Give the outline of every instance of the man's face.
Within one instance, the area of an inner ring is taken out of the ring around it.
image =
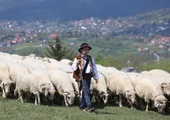
[[[81,49],[81,53],[85,55],[88,55],[89,51],[89,47],[83,47],[85,48]]]

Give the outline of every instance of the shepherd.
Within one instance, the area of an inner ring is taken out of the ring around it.
[[[76,71],[78,69],[82,70],[81,74],[79,78],[80,82],[80,90],[82,90],[82,94],[79,107],[81,111],[82,110],[84,111],[93,112],[95,110],[93,106],[92,108],[92,104],[90,95],[90,91],[91,77],[93,77],[97,84],[99,81],[99,77],[96,65],[94,60],[89,54],[88,56],[89,51],[93,48],[91,47],[86,43],[82,43],[80,46],[80,48],[78,50],[80,57],[81,55],[80,59],[76,59],[78,58],[77,55],[73,62],[72,67],[73,71]]]

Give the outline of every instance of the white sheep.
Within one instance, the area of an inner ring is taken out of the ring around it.
[[[57,90],[58,93],[64,97],[64,101],[66,106],[72,105],[74,102],[75,97],[75,93],[73,87],[69,76],[64,70],[58,69],[52,69],[48,71],[49,73],[50,78],[53,84]]]
[[[132,108],[133,108],[133,104],[136,102],[135,95],[135,91],[131,81],[130,77],[123,72],[119,71],[115,69],[111,68],[113,70],[109,70],[112,71],[109,76],[108,81],[107,79],[107,84],[108,88],[111,92],[112,93],[116,93],[114,94],[119,95],[119,106],[122,107],[122,96],[123,94],[129,103],[130,103],[131,107]]]
[[[3,60],[4,61],[9,65],[13,63],[18,63],[18,61],[19,59],[14,56],[11,55],[7,53],[0,53],[0,60]]]
[[[105,105],[108,101],[108,95],[107,88],[106,77],[100,72],[98,72],[99,76],[99,83],[96,83],[93,77],[92,77],[90,89],[92,91],[92,95],[93,93],[98,101],[98,98],[101,98],[103,101]]]
[[[154,102],[154,107],[158,108],[158,112],[160,113],[164,112],[164,109],[166,106],[167,99],[165,97],[162,91],[160,84],[152,78],[142,74],[136,73],[127,73],[130,77],[132,81],[134,87],[137,95],[141,98],[140,100],[142,110],[143,108],[143,104],[142,99],[144,99],[147,104],[146,107],[146,111],[148,111],[149,104],[150,100]]]
[[[40,93],[44,93],[46,97],[48,94],[47,88],[48,90],[49,88],[48,86],[44,86],[47,84],[40,84],[39,81],[40,83],[40,78],[38,76],[28,73],[23,73],[25,74],[19,73],[21,74],[17,74],[16,82],[16,86],[14,94],[16,95],[17,92],[19,96],[18,100],[21,100],[21,103],[23,103],[23,94],[25,93],[29,94],[27,93],[33,93],[35,96],[35,105],[37,105],[37,103],[40,104]]]
[[[70,73],[67,72],[69,76],[74,89],[75,93],[78,98],[80,97],[79,87],[79,83],[74,79],[76,78],[73,78],[73,72],[68,72]]]
[[[143,71],[142,74],[151,76],[155,78],[154,80],[158,82],[160,84],[165,95],[170,96],[170,74],[167,72],[163,70],[159,69],[152,69],[154,70],[147,71]]]
[[[0,86],[2,90],[3,94],[2,92],[2,97],[5,98],[10,94],[10,86],[12,85],[12,81],[10,80],[9,69],[8,64],[6,64],[6,62],[2,60],[0,60]]]
[[[28,65],[32,67],[30,68],[36,69],[43,68],[41,69],[46,69],[46,67],[42,61],[33,57],[27,57],[19,61],[20,64],[23,64],[28,66]]]
[[[51,59],[50,57],[48,61],[44,61],[42,60],[43,63],[44,63],[44,65],[45,65],[46,69],[58,69],[58,68],[63,70],[66,71],[66,72],[71,73],[72,72],[71,66],[69,64],[68,65],[67,64],[65,64],[65,62],[63,61],[64,63],[61,62],[61,61],[58,61],[54,59]],[[65,60],[65,59],[64,59]]]
[[[104,76],[106,78],[106,82],[107,82],[108,74],[110,73],[107,72],[107,68],[99,64],[96,65],[98,72],[101,72]]]
[[[46,86],[49,86],[48,90],[47,88],[49,95],[48,97],[50,101],[53,101],[54,97],[54,95],[56,91],[51,81],[47,70],[45,69],[40,69],[42,68],[38,69],[35,69],[31,71],[31,74],[38,76],[40,78],[38,82],[40,83],[38,84],[42,84]]]
[[[68,66],[68,64],[71,68],[71,65],[73,61],[72,61],[68,59],[63,59],[59,61],[61,64]]]
[[[9,66],[10,77],[14,85],[15,85],[17,77],[17,74],[24,73],[30,73],[31,68],[28,68],[30,67],[23,64],[15,63],[17,64],[13,64]]]

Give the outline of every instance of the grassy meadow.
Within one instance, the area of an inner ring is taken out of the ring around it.
[[[123,107],[121,108],[116,105],[111,104],[109,105],[104,105],[93,102],[93,105],[96,109],[96,111],[92,113],[87,112],[79,110],[78,106],[76,106],[66,107],[54,104],[49,106],[47,105],[37,105],[37,106],[30,102],[21,103],[15,99],[4,99],[0,97],[0,120],[86,120],[135,120],[168,120],[170,119],[170,115],[165,115],[159,114],[155,111],[152,110],[148,112],[143,111],[135,109],[131,109],[127,107]]]

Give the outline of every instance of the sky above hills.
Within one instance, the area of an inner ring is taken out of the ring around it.
[[[7,19],[12,20],[10,19],[17,20],[34,20],[38,19],[45,20],[72,20],[83,19],[92,17],[96,17],[104,19],[111,18],[109,17],[115,18],[119,17],[132,16],[137,14],[151,11],[164,8],[170,8],[170,0],[0,0],[0,19],[2,20]]]

